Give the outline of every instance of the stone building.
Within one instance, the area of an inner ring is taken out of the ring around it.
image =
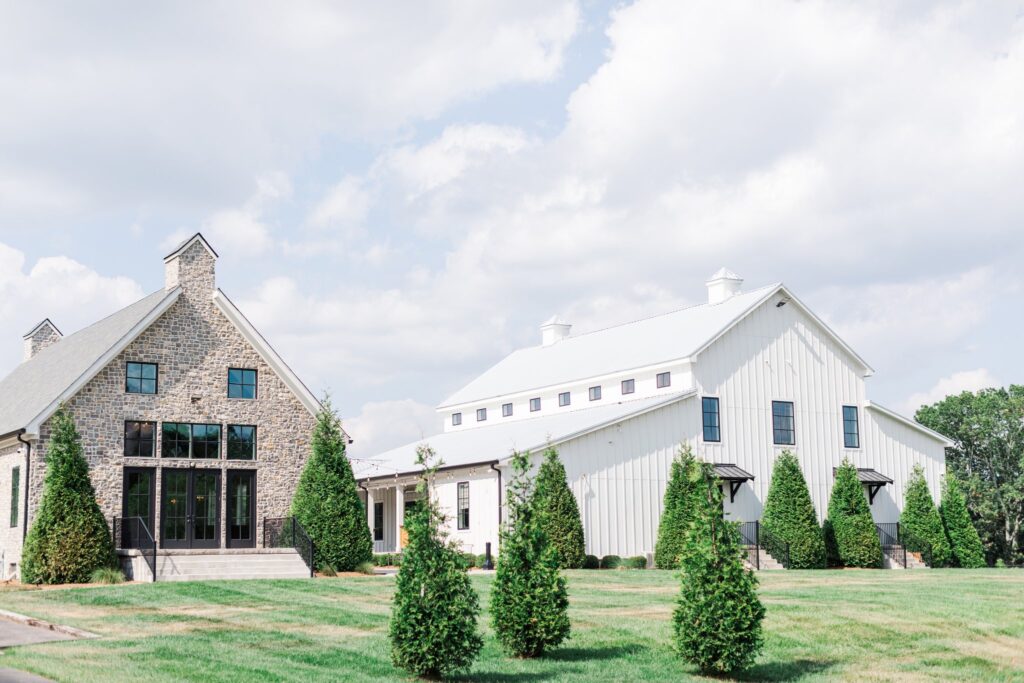
[[[157,547],[156,575],[162,578],[184,578],[190,575],[273,576],[308,575],[309,571],[295,551],[264,549],[264,520],[286,517],[300,475],[310,451],[310,439],[319,402],[215,283],[216,253],[198,233],[165,258],[165,288],[66,338],[48,318],[25,336],[25,360],[0,383],[0,560],[3,578],[18,577],[23,543],[41,499],[53,413],[63,402],[75,419],[100,506],[108,520],[120,520],[116,540],[127,567],[134,572],[147,571],[138,548]]]

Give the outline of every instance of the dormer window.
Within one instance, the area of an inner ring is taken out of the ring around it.
[[[148,394],[152,395],[157,393],[158,371],[157,364],[153,363],[129,362],[126,365],[126,382],[125,387],[126,393],[137,394]]]
[[[487,408],[481,408],[476,410],[476,420],[479,422],[485,421],[487,418]]]
[[[628,379],[621,382],[621,393],[624,395],[631,394],[635,392],[635,379]]]
[[[538,396],[537,398],[531,398],[529,402],[530,410],[532,412],[536,412],[541,410],[541,400]]]
[[[589,401],[595,401],[600,400],[602,396],[602,387],[600,386],[589,387]]]
[[[513,412],[513,403],[506,403],[502,405],[502,417],[508,417],[512,416]]]
[[[461,412],[451,414],[451,422],[452,426],[458,426],[462,424],[462,416]]]
[[[571,401],[570,392],[561,392],[558,397],[559,406],[562,407],[569,406]]]
[[[671,385],[671,372],[664,372],[662,373],[658,373],[656,377],[656,384],[657,388],[665,388]]]
[[[249,399],[255,399],[257,394],[257,371],[253,369],[228,368],[228,398]]]

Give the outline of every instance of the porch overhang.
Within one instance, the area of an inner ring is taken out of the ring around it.
[[[886,485],[893,484],[893,480],[889,477],[872,468],[857,468],[858,480],[868,489],[869,504],[872,504],[878,492]],[[833,468],[834,477],[838,468]]]
[[[735,502],[735,495],[744,482],[754,480],[754,476],[736,465],[731,464],[713,464],[714,475],[723,482],[729,484],[730,503]]]

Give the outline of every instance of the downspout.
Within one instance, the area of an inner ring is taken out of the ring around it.
[[[31,442],[22,439],[26,431],[23,427],[17,434],[17,440],[26,445],[25,488],[25,495],[23,524],[23,547],[27,537],[29,506],[31,479],[30,480],[31,466],[31,458],[32,446]]]
[[[490,465],[490,469],[496,472],[498,476],[498,515],[499,529],[503,521],[502,492],[502,473],[500,469],[495,466],[497,464],[492,462]]]

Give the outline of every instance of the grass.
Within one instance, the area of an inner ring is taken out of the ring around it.
[[[232,581],[201,583],[165,583],[56,590],[0,591],[0,607],[103,634],[104,638],[16,648],[4,652],[0,664],[62,681],[389,681],[409,679],[390,665],[387,627],[393,578],[349,577],[308,581]],[[744,680],[979,680],[1024,680],[1024,572],[1009,570],[935,570],[904,572],[868,571],[768,572],[760,574],[762,598],[767,608],[765,648],[755,667],[740,677]],[[502,655],[489,633],[486,615],[481,621],[487,635],[485,649],[466,680],[499,682],[582,681],[671,681],[695,679],[693,670],[675,657],[670,648],[670,619],[678,584],[672,573],[656,571],[570,571],[573,636],[567,645],[539,661],[510,660]],[[472,578],[486,606],[492,578],[478,574]]]

